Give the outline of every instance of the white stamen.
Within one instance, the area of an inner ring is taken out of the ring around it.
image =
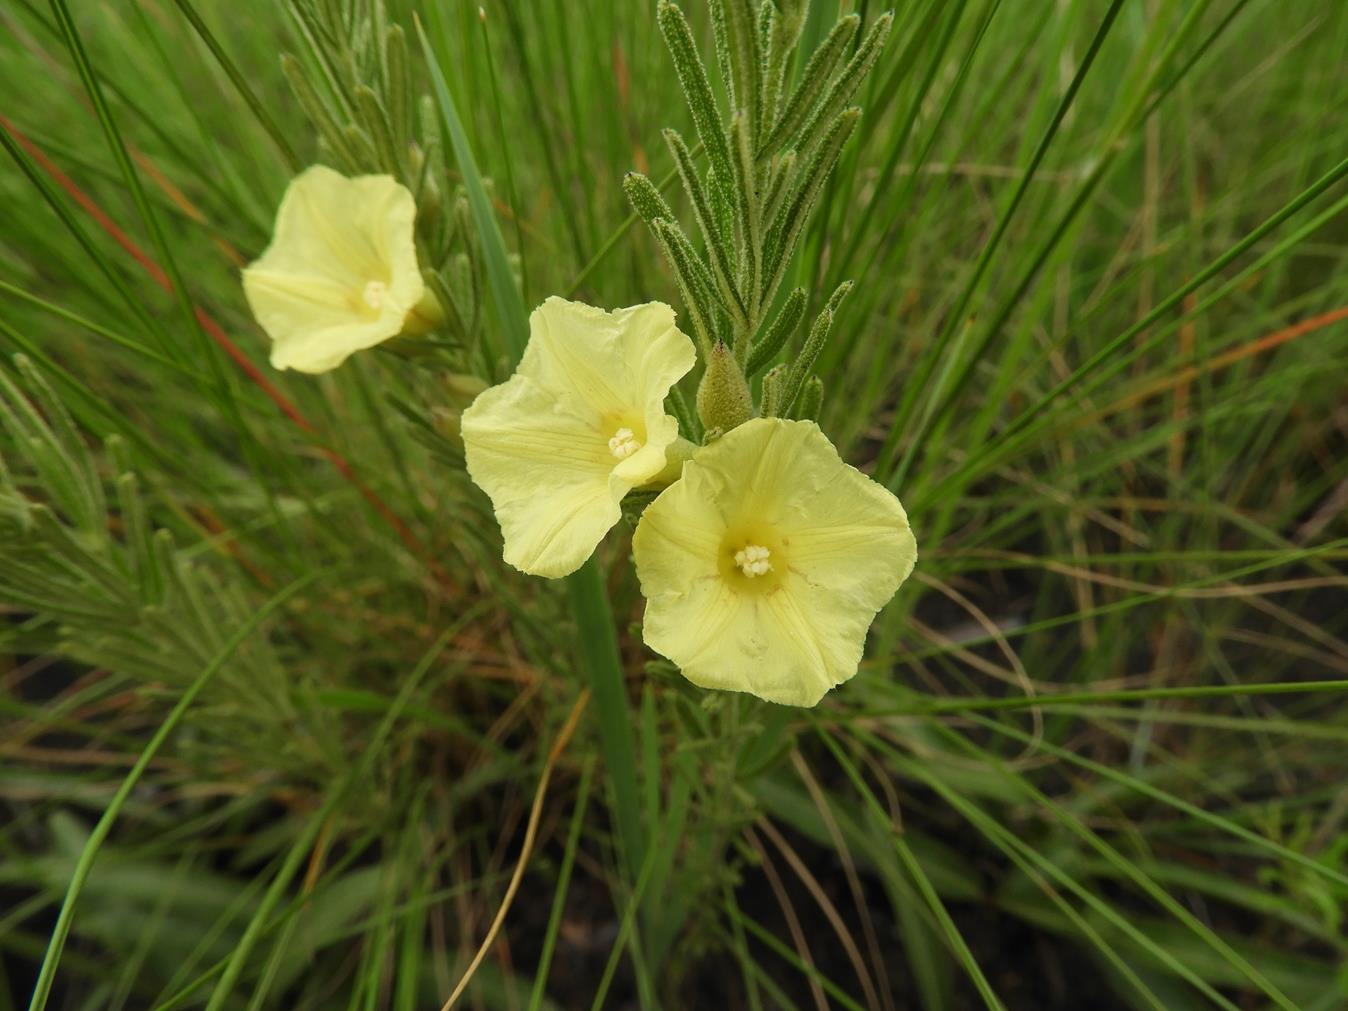
[[[626,459],[642,448],[642,444],[631,429],[624,427],[618,429],[608,441],[608,446],[612,455],[619,460]]]
[[[376,280],[371,280],[365,285],[362,295],[363,300],[370,309],[377,310],[381,308],[387,294],[387,285],[383,282]]]
[[[734,558],[736,564],[744,575],[751,578],[767,574],[772,571],[773,567],[770,560],[770,552],[766,547],[750,544],[735,553]]]

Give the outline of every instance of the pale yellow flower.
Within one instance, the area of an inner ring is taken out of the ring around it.
[[[255,317],[273,341],[271,365],[316,374],[336,368],[353,352],[366,349],[405,332],[423,332],[436,322],[440,308],[423,284],[414,241],[415,204],[411,192],[388,175],[348,178],[322,165],[311,167],[291,181],[278,211],[272,243],[260,258],[243,271],[243,288]]]
[[[481,393],[461,419],[469,475],[490,496],[503,533],[505,561],[527,573],[556,578],[577,570],[621,515],[619,503],[627,491],[660,477],[678,437],[677,420],[665,413],[663,403],[672,385],[692,368],[696,356],[691,340],[676,328],[674,310],[659,302],[610,311],[553,297],[533,312],[530,319],[530,339],[516,373],[506,382]]]
[[[814,706],[829,689],[856,674],[869,624],[913,569],[917,549],[903,507],[890,492],[841,460],[836,450],[814,422],[773,419],[750,420],[697,452],[676,481],[645,510],[633,538],[637,572],[647,601],[643,635],[648,646],[675,662],[690,681],[702,687],[748,692],[774,703]]]

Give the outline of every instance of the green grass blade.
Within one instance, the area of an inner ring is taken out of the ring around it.
[[[47,1005],[58,964],[73,921],[74,908],[100,849],[127,800],[159,749],[177,727],[198,696],[247,638],[268,618],[297,593],[321,575],[315,571],[293,582],[256,611],[249,621],[233,634],[214,658],[195,679],[157,729],[108,805],[81,852],[43,959],[29,1005],[29,1011],[43,1011]]]
[[[416,26],[437,102],[466,188],[475,226],[504,339],[504,347],[512,362],[519,361],[528,339],[528,324],[525,307],[513,276],[503,238],[479,171],[474,153],[466,134],[436,55],[418,18]]]
[[[248,83],[246,79],[189,0],[175,0],[179,9],[208,48],[254,116],[283,157],[292,172],[298,172],[304,164],[292,147],[282,131]]]

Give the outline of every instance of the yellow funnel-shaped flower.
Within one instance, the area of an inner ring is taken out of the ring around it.
[[[664,413],[663,402],[673,384],[691,369],[696,359],[693,344],[675,325],[674,310],[659,302],[610,311],[552,297],[530,315],[530,339],[518,369],[509,381],[483,392],[461,417],[469,476],[490,496],[503,533],[505,561],[527,573],[555,578],[577,570],[621,515],[619,503],[628,490],[655,479],[666,466],[667,451],[678,438],[677,420]]]
[[[843,461],[815,423],[772,418],[750,420],[699,451],[685,467],[682,476],[646,509],[633,538],[637,571],[646,600],[644,642],[677,664],[688,679],[701,687],[748,692],[775,703],[812,707],[829,689],[856,674],[869,624],[913,569],[917,548],[901,503],[888,491]]]
[[[353,352],[374,346],[408,329],[426,329],[415,310],[426,299],[425,315],[434,315],[439,308],[424,288],[414,244],[415,203],[410,191],[388,175],[348,178],[324,166],[312,166],[291,181],[278,210],[273,241],[262,256],[243,271],[243,287],[252,312],[273,341],[271,365],[316,374],[336,368]]]

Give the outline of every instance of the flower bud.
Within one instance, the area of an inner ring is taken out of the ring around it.
[[[718,429],[727,432],[753,417],[752,396],[741,369],[732,352],[723,341],[718,341],[709,354],[704,374],[698,389],[696,401],[699,418],[707,430]]]

